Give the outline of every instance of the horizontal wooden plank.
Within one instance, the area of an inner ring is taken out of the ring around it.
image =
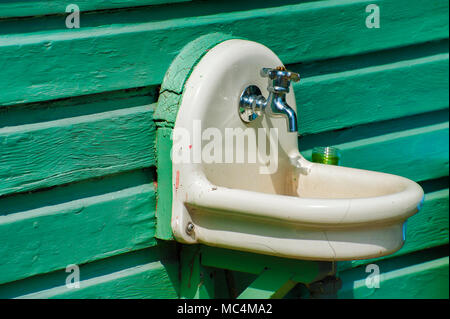
[[[116,91],[101,93],[102,94],[86,95],[77,97],[73,97],[52,101],[47,101],[35,103],[18,105],[8,107],[0,108],[0,129],[9,126],[16,126],[36,123],[53,121],[66,118],[82,116],[145,105],[149,105],[157,102],[157,87],[146,87],[140,88]]]
[[[321,145],[335,146],[341,150],[341,165],[344,166],[377,171],[394,174],[406,177],[416,181],[422,181],[447,176],[449,171],[449,123],[446,122],[412,129],[380,135],[339,144],[328,145],[327,141],[323,141]],[[300,152],[308,159],[311,159],[311,149]]]
[[[383,267],[379,266],[380,272],[380,276],[379,287],[367,287],[366,280],[369,275],[373,275],[371,271],[367,273],[362,269],[354,269],[340,274],[340,277],[343,282],[343,287],[338,293],[338,298],[353,299],[421,299],[449,298],[449,256],[421,263],[404,266],[406,265],[399,264],[398,268],[387,272],[383,272]]]
[[[200,3],[184,16],[167,20],[159,20],[140,23],[104,25],[100,28],[92,27],[6,35],[0,38],[0,65],[2,69],[0,105],[11,105],[128,88],[159,84],[171,62],[184,45],[202,35],[214,32],[228,33],[262,43],[272,49],[286,64],[310,61],[369,52],[448,38],[448,5],[446,1],[401,0],[388,2],[380,0],[330,0],[243,11],[220,11],[231,4],[218,2],[214,7],[214,12],[206,10],[201,6],[212,6],[208,2]],[[378,29],[365,28],[365,20],[368,14],[364,10],[369,3],[381,5],[383,26]],[[199,12],[205,12],[203,16],[198,16]],[[148,14],[158,15],[157,11]]]
[[[154,146],[155,134],[155,127],[152,119],[153,105],[146,105],[131,108],[34,124],[10,127],[0,128],[0,195],[32,190],[120,172],[138,168],[153,166],[155,162]]]
[[[153,262],[123,270],[103,276],[80,281],[80,288],[74,289],[69,289],[65,286],[57,287],[43,291],[21,296],[18,298],[33,299],[46,299],[50,298],[63,299],[95,299],[99,298],[106,299],[161,299],[178,298],[177,293],[175,288],[164,265],[160,262]]]
[[[448,108],[449,53],[445,53],[421,58],[349,71],[309,77],[294,85],[297,101],[299,130],[300,134],[309,134],[379,121],[391,119]]]
[[[96,196],[88,197],[51,206],[44,206],[36,209],[0,216],[0,275],[0,284],[31,276],[65,268],[68,264],[80,264],[130,251],[155,245],[155,191],[152,183],[129,188]]]
[[[158,245],[117,255],[87,263],[78,265],[80,277],[81,281],[102,277],[108,275],[139,266],[157,262],[161,262],[165,267],[171,279],[173,286],[178,287],[178,265],[175,242],[159,242]],[[64,286],[69,275],[65,268],[53,272],[42,274],[3,284],[0,285],[0,299],[6,299],[19,298],[22,296],[43,292],[57,287]]]
[[[20,17],[55,14],[64,14],[66,9],[69,4],[67,1],[61,0],[36,0],[32,1],[14,0],[2,0],[0,3],[0,19],[5,18]],[[116,0],[112,1],[104,0],[77,0],[76,3],[80,9],[81,12],[97,10],[112,9],[131,7],[161,4],[183,2],[190,1],[192,0]]]
[[[445,189],[434,192],[425,194],[425,201],[422,210],[417,214],[408,219],[405,244],[397,253],[383,257],[374,259],[358,260],[338,263],[339,269],[342,270],[376,262],[383,259],[392,258],[410,253],[416,251],[438,246],[444,245],[449,243],[449,190]]]

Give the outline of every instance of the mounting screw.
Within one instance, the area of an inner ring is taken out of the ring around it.
[[[186,233],[189,235],[191,235],[194,230],[194,226],[195,227],[193,223],[191,222],[189,222],[186,227]]]

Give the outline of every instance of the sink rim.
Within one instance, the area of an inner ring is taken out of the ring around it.
[[[203,208],[224,214],[228,213],[246,218],[258,218],[318,227],[352,227],[364,225],[368,227],[370,223],[383,224],[390,224],[405,220],[419,211],[424,199],[424,193],[421,187],[416,183],[403,177],[384,173],[357,169],[347,168],[356,172],[368,174],[379,174],[398,180],[399,185],[404,186],[403,190],[385,195],[370,197],[346,198],[310,198],[278,194],[263,193],[248,190],[229,188],[213,184],[204,176],[187,186],[187,198],[184,202],[194,207]],[[389,209],[389,214],[382,214],[377,212]],[[334,170],[342,167],[329,167]],[[272,212],[276,210],[276,215]]]

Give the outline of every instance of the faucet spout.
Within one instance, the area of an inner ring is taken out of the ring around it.
[[[284,94],[280,96],[276,95],[275,95],[272,100],[270,111],[274,114],[280,114],[285,116],[286,117],[287,127],[289,132],[297,132],[298,130],[297,123],[297,119],[295,111],[288,105],[285,99],[285,95]]]
[[[248,86],[241,94],[238,107],[238,111],[241,118],[245,123],[250,123],[262,115],[266,108],[269,108],[268,115],[274,116],[281,115],[286,117],[288,132],[298,132],[296,112],[290,107],[286,101],[286,95],[289,91],[291,81],[298,82],[300,78],[299,74],[292,72],[286,70],[284,66],[281,66],[274,69],[268,68],[263,68],[260,73],[262,77],[268,77],[268,87],[269,95],[266,100],[257,86],[253,85]]]

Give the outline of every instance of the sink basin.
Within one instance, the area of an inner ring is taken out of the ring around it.
[[[309,162],[299,154],[297,133],[288,132],[285,117],[264,115],[249,123],[241,120],[238,109],[240,95],[249,85],[255,85],[267,96],[267,82],[258,72],[265,67],[275,68],[283,63],[268,47],[251,41],[233,39],[218,44],[202,57],[187,80],[173,131],[172,167],[173,171],[172,230],[176,239],[184,243],[202,243],[207,245],[290,258],[333,261],[372,258],[392,253],[401,248],[405,239],[405,225],[407,218],[418,212],[423,199],[423,190],[414,181],[398,176],[370,171]],[[296,112],[295,97],[292,88],[285,99]]]

